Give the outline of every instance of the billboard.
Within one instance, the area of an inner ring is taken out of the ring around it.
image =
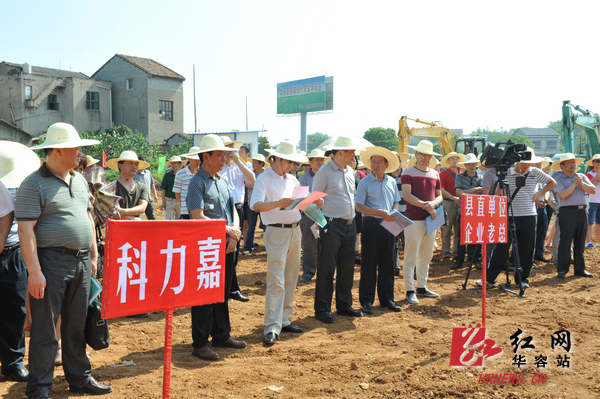
[[[320,76],[311,78],[281,83],[277,83],[277,114],[289,114],[305,112],[322,111],[327,109],[326,92],[326,76]]]

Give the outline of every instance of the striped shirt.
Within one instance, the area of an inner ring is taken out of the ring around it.
[[[89,197],[89,186],[84,177],[78,173],[71,174],[70,185],[52,174],[45,163],[38,170],[27,177],[22,183],[17,193],[15,207],[15,214],[17,221],[36,221],[34,231],[38,247],[44,248],[53,247],[64,247],[72,249],[89,249],[93,242],[93,232],[91,223],[87,212],[92,209]]]
[[[433,201],[436,197],[435,190],[441,190],[441,184],[439,178],[438,172],[433,169],[428,168],[426,172],[420,170],[415,167],[409,167],[403,171],[401,178],[402,185],[411,185],[411,194],[423,201]],[[405,212],[406,217],[414,221],[424,221],[430,213],[414,205],[407,203],[406,214]]]
[[[150,170],[146,169],[142,171],[138,171],[138,173],[134,176],[134,180],[146,186],[148,190],[148,198],[143,198],[150,202],[152,201],[151,197],[152,193],[151,189],[152,185],[154,182]]]
[[[176,175],[173,187],[173,193],[180,193],[181,205],[181,214],[185,215],[189,214],[186,202],[188,191],[188,186],[194,175],[189,168],[189,165],[179,170]]]
[[[406,210],[406,204],[407,204],[404,198],[403,197],[402,192],[401,175],[403,170],[401,170],[400,175],[396,176],[393,175],[393,173],[388,173],[387,175],[393,178],[396,182],[400,197],[399,206],[399,211],[403,214]]]
[[[8,215],[15,210],[15,206],[14,205],[16,196],[17,188],[13,188],[7,189],[1,180],[0,182],[0,218],[4,217]],[[17,222],[15,218],[13,218],[12,225],[5,243],[4,242],[5,247],[15,246],[19,241],[18,236],[18,226]]]
[[[533,216],[537,215],[536,205],[534,204],[533,199],[536,192],[537,183],[546,184],[551,177],[545,173],[541,169],[531,166],[526,174],[525,186],[521,187],[512,202],[512,208],[515,217],[522,216]],[[516,179],[519,176],[525,176],[525,175],[515,172],[514,167],[509,169],[506,178],[509,184],[511,197],[517,188]]]
[[[191,210],[202,209],[205,216],[211,219],[223,219],[227,220],[227,225],[232,227],[233,223],[232,209],[234,208],[233,198],[230,192],[227,182],[217,174],[214,178],[205,171],[200,168],[190,181],[186,199],[187,204],[185,208]]]

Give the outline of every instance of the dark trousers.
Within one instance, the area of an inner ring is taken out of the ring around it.
[[[231,330],[228,305],[228,298],[231,291],[231,284],[234,267],[238,259],[238,251],[226,254],[225,275],[225,298],[224,302],[199,306],[195,306],[191,308],[193,349],[197,349],[208,345],[210,336],[212,336],[214,342],[219,343],[226,341],[230,336]]]
[[[537,228],[535,246],[535,257],[543,257],[544,251],[545,238],[547,233],[548,225],[548,215],[545,208],[536,207],[537,211]]]
[[[331,312],[332,299],[334,288],[333,278],[337,267],[336,282],[336,308],[341,311],[352,307],[352,290],[354,274],[356,233],[356,222],[348,225],[334,218],[324,228],[320,229],[319,250],[316,279],[315,300],[315,313]]]
[[[459,238],[459,245],[457,251],[457,256],[455,260],[463,264],[465,260],[465,254],[467,257],[468,262],[474,261],[475,263],[481,259],[481,244],[474,245],[472,244],[467,245],[461,244]],[[459,231],[456,233],[460,235],[460,230],[462,230],[461,225],[461,216],[459,213],[458,218]]]
[[[374,303],[376,284],[379,301],[381,305],[394,300],[394,254],[396,237],[391,234],[385,228],[381,226],[379,220],[375,220],[371,218],[365,217],[362,226],[361,240],[362,252],[361,274],[359,288],[359,298],[361,305],[372,304]]]
[[[258,217],[258,213],[248,208],[247,213],[248,228],[247,232],[247,236],[244,241],[244,250],[252,251],[254,246],[254,241],[256,225]]]
[[[545,209],[547,216],[547,228],[549,224],[552,216],[555,211],[549,206],[551,205],[546,205]]]
[[[316,273],[318,254],[318,241],[314,236],[311,230],[311,227],[315,222],[304,213],[302,213],[301,225],[302,229],[303,252],[302,255],[302,268],[303,270],[302,277],[312,279]]]
[[[58,344],[55,328],[59,315],[61,316],[62,361],[66,379],[70,386],[83,387],[91,377],[91,365],[86,354],[85,327],[91,276],[91,258],[89,254],[83,257],[78,257],[51,249],[38,248],[38,256],[42,272],[47,280],[43,299],[36,299],[30,296],[30,307],[32,318],[29,353],[29,375],[26,392],[29,397],[50,392],[52,387],[55,358]]]
[[[148,220],[156,220],[155,214],[154,212],[154,208],[152,200],[148,200],[148,202],[147,206],[145,210],[145,214]]]
[[[587,209],[568,206],[560,207],[559,217],[560,235],[560,241],[558,249],[558,263],[557,272],[561,272],[568,273],[570,266],[570,253],[571,243],[573,243],[574,271],[581,272],[585,270],[585,262],[584,258],[585,240],[588,228],[587,221],[588,212]]]
[[[1,373],[7,375],[23,368],[23,359],[25,355],[25,339],[24,328],[26,317],[26,311],[25,304],[27,292],[27,282],[28,276],[26,266],[21,255],[20,249],[16,249],[12,253],[0,256],[0,360],[2,364]]]
[[[234,292],[240,291],[240,289],[237,277],[237,257],[236,261],[233,267],[233,271],[230,289],[231,290],[227,292],[235,293]],[[239,227],[241,231],[243,228],[243,223],[244,217],[243,207],[240,207],[240,209],[236,209],[239,219],[240,223]],[[238,241],[235,252],[239,254],[240,246],[240,242]]]
[[[514,217],[516,228],[516,239],[518,246],[519,257],[522,270],[520,277],[522,281],[527,280],[530,275],[533,263],[534,249],[537,221],[537,216],[524,216]],[[495,246],[490,257],[490,262],[487,273],[487,281],[492,283],[496,281],[497,276],[501,273],[504,267],[505,259],[505,247],[510,244],[497,243]]]

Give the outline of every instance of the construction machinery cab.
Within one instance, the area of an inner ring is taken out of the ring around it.
[[[487,144],[487,139],[483,137],[467,137],[465,138],[459,138],[456,142],[456,146],[454,151],[460,154],[465,154],[472,153],[478,156],[482,154]]]

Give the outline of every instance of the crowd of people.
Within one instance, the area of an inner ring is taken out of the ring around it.
[[[292,324],[296,284],[315,284],[314,309],[316,319],[326,324],[335,323],[337,317],[360,317],[374,313],[375,297],[383,310],[402,311],[395,297],[395,276],[403,275],[407,303],[440,296],[426,287],[437,234],[428,230],[426,219],[444,211],[446,223],[441,230],[442,260],[455,260],[450,269],[456,270],[470,264],[478,268],[487,267],[487,284],[494,285],[500,272],[515,265],[515,282],[527,289],[534,262],[555,262],[558,279],[564,279],[573,262],[575,276],[594,277],[585,269],[584,248],[594,248],[591,232],[595,223],[596,240],[600,231],[600,153],[586,163],[592,169],[586,174],[576,172],[584,159],[565,153],[555,160],[537,157],[531,148],[531,156],[506,168],[519,253],[510,254],[506,244],[488,244],[486,260],[479,245],[460,245],[462,194],[503,195],[496,169],[482,164],[475,153],[438,155],[430,141],[422,140],[413,148],[414,157],[376,146],[361,148],[353,138],[340,136],[330,146],[303,154],[287,139],[264,155],[253,156],[243,142],[208,134],[186,154],[170,157],[160,187],[163,219],[176,220],[226,219],[225,302],[192,307],[192,355],[207,361],[220,359],[215,347],[245,348],[247,343],[232,336],[228,300],[251,301],[243,294],[236,275],[240,255],[251,256],[257,247],[255,229],[262,228],[267,258],[264,345],[274,345],[282,333],[303,333],[303,328]],[[55,361],[62,363],[71,391],[92,394],[110,394],[112,387],[94,380],[85,347],[84,326],[91,278],[96,272],[98,254],[89,184],[105,177],[96,159],[82,154],[82,148],[99,142],[81,139],[73,126],[61,122],[50,126],[45,143],[28,149],[18,143],[0,147],[0,294],[4,305],[0,311],[0,358],[3,376],[27,383],[28,398],[50,398]],[[107,167],[119,172],[114,191],[121,198],[112,217],[122,220],[156,220],[154,203],[158,203],[158,193],[146,158],[130,150],[108,160]],[[319,225],[307,214],[291,207],[294,191],[301,186],[327,195],[313,202],[326,223]],[[395,221],[396,211],[413,222],[396,237],[381,224]],[[27,315],[31,316],[28,371],[24,366],[25,344],[24,329]],[[356,263],[360,265],[359,306],[354,305],[352,293]],[[31,149],[45,150],[46,160],[41,164]]]

